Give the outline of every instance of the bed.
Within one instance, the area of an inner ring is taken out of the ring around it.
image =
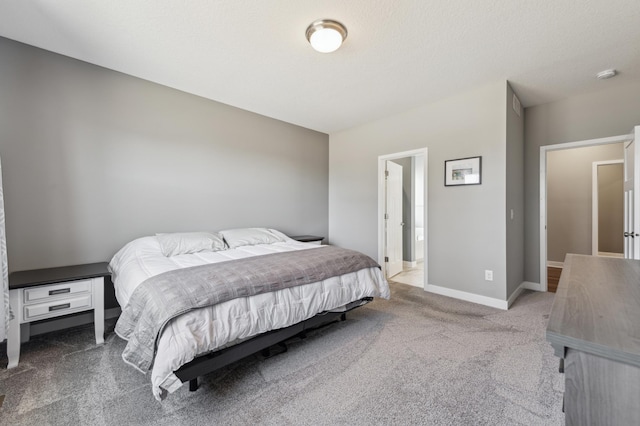
[[[199,376],[336,317],[344,317],[344,312],[368,302],[374,297],[389,298],[389,287],[376,262],[360,253],[335,247],[298,242],[276,230],[264,228],[243,228],[212,232],[170,233],[139,238],[129,243],[116,253],[109,264],[117,299],[123,309],[114,331],[128,342],[123,353],[123,360],[145,374],[150,371],[152,391],[156,399],[161,400],[188,381],[193,391]]]

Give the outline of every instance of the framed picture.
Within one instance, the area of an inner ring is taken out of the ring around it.
[[[445,186],[474,185],[481,184],[481,156],[471,157],[445,161]]]

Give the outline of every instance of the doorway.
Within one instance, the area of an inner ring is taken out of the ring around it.
[[[427,282],[427,183],[427,148],[396,153],[378,157],[378,257],[386,278],[390,280],[424,288]]]
[[[549,261],[548,252],[548,218],[548,198],[550,189],[548,186],[548,154],[555,151],[570,150],[577,148],[601,146],[619,143],[626,143],[634,139],[634,134],[618,136],[553,145],[549,145],[540,147],[540,252],[540,291],[548,291],[548,265],[561,267],[564,259],[560,259],[560,262]],[[587,254],[591,252],[590,246],[588,252],[583,254]]]
[[[624,174],[624,159],[605,161],[595,161],[592,165],[592,256],[624,257],[623,225],[624,211],[624,190],[623,186]]]

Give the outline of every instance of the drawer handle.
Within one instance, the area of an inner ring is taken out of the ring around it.
[[[70,288],[64,288],[60,289],[50,290],[49,293],[50,296],[55,295],[67,293],[70,293]]]
[[[63,304],[49,307],[49,312],[58,310],[67,309],[71,307],[70,303],[65,303],[67,304]]]

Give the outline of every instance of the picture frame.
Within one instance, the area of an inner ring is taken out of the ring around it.
[[[444,169],[445,177],[445,186],[478,185],[480,185],[482,180],[482,156],[476,156],[474,157],[470,157],[451,160],[445,160],[445,165]]]

